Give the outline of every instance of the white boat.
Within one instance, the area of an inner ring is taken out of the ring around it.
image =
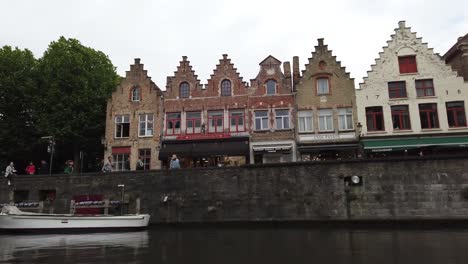
[[[85,230],[83,231],[94,229],[125,229],[142,228],[147,227],[149,223],[150,215],[146,214],[126,215],[117,216],[109,215],[85,215],[63,214],[47,214],[24,212],[20,210],[15,206],[4,206],[0,213],[0,230]]]

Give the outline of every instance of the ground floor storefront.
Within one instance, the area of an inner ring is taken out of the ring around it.
[[[296,161],[296,143],[292,140],[285,141],[271,141],[251,142],[250,149],[250,160],[251,164],[260,164],[275,163],[292,162]]]
[[[402,157],[405,156],[444,156],[468,154],[468,135],[426,135],[422,136],[400,137],[378,138],[365,138],[361,140],[364,155],[368,158]]]
[[[215,139],[189,140],[168,140],[162,141],[159,155],[163,168],[168,168],[171,157],[175,154],[179,160],[181,167],[185,168],[200,167],[211,167],[216,166],[220,167],[227,166],[240,166],[249,163],[249,137],[231,137],[233,138]]]
[[[335,142],[316,144],[298,143],[298,150],[300,158],[300,161],[310,161],[333,160],[347,160],[359,158],[361,156],[360,151],[360,147],[358,141],[353,141],[351,142],[343,142],[339,143]]]

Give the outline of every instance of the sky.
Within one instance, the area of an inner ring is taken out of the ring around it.
[[[161,89],[165,90],[167,76],[172,76],[183,56],[187,56],[202,84],[206,83],[223,54],[228,54],[241,76],[247,81],[256,77],[260,62],[270,54],[282,62],[291,61],[293,56],[299,56],[301,70],[305,69],[318,38],[324,38],[325,43],[355,80],[356,88],[366,74],[398,24],[402,20],[437,53],[443,54],[456,42],[457,38],[468,33],[468,0],[389,0],[385,1],[371,0],[331,0],[323,1],[301,0],[230,0],[74,0],[0,0],[0,46],[6,45],[31,50],[37,58],[41,57],[51,41],[57,40],[61,36],[78,39],[81,43],[107,54],[115,66],[119,75],[124,76],[135,58],[140,58],[152,79]]]

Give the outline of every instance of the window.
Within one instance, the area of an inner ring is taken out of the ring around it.
[[[426,129],[434,128],[438,128],[439,126],[437,110],[437,104],[435,103],[429,103],[425,104],[419,104],[419,112],[421,124],[421,128]]]
[[[269,129],[269,122],[268,111],[264,110],[265,111],[255,111],[255,129],[258,130],[265,130]]]
[[[429,79],[425,80],[416,80],[415,85],[416,85],[417,97],[433,96],[435,95],[434,92],[433,81],[432,79]]]
[[[392,117],[393,129],[398,130],[407,130],[411,129],[409,114],[408,106],[406,105],[399,105],[397,106],[392,106],[391,109]]]
[[[466,125],[466,120],[464,102],[462,101],[458,101],[456,102],[447,102],[446,105],[447,111],[448,123],[449,127],[465,127]]]
[[[221,84],[221,96],[231,96],[231,82],[228,80],[223,80]]]
[[[331,109],[321,109],[318,111],[319,125],[319,131],[332,131],[334,130],[333,125],[333,110]]]
[[[151,157],[151,149],[139,149],[139,156],[141,159],[143,163],[143,168],[144,170],[148,170],[150,169]]]
[[[313,126],[312,122],[313,118],[313,111],[299,111],[298,114],[298,120],[299,132],[312,132],[313,130]]]
[[[166,123],[166,134],[169,135],[180,134],[181,120],[181,114],[179,113],[169,113],[167,114]]]
[[[353,112],[352,108],[338,108],[338,120],[339,130],[352,130],[353,128]]]
[[[276,81],[272,80],[268,80],[266,84],[266,87],[267,95],[274,95],[276,92]]]
[[[115,118],[115,137],[118,138],[125,138],[129,137],[129,130],[130,126],[129,119],[129,115],[117,115]]]
[[[223,131],[223,122],[224,116],[223,111],[211,111],[209,112],[208,113],[208,121],[209,125],[208,130],[209,133],[222,133]]]
[[[328,78],[318,78],[317,81],[317,95],[320,95],[329,94],[329,82]]]
[[[399,69],[401,74],[406,73],[416,73],[417,71],[416,56],[404,56],[398,58],[399,64]]]
[[[132,101],[140,101],[141,97],[140,99],[140,89],[139,87],[135,87],[132,91]]]
[[[405,81],[399,81],[397,82],[389,82],[388,84],[389,98],[406,98],[407,96],[406,89],[406,85]]]
[[[367,130],[370,131],[383,131],[384,129],[384,123],[382,107],[378,106],[379,107],[366,107],[366,116]]]
[[[140,137],[147,136],[152,136],[153,134],[153,114],[141,114],[139,117],[139,135]]]
[[[111,155],[113,156],[113,158],[112,163],[114,172],[115,171],[126,171],[125,164],[128,159],[130,155],[129,153],[115,153]]]
[[[240,132],[245,131],[245,127],[244,122],[245,124],[244,115],[244,110],[234,110],[229,112],[230,126],[230,131],[233,132]]]
[[[201,133],[201,112],[187,112],[186,121],[186,134],[196,134]]]
[[[179,98],[188,98],[190,94],[189,84],[186,82],[184,82],[180,84],[179,91]]]
[[[284,109],[282,110],[275,110],[276,128],[277,129],[289,129],[290,127],[289,109]]]

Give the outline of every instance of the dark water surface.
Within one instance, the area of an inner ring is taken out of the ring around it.
[[[374,264],[397,263],[422,263],[426,264],[439,263],[447,264],[454,263],[468,263],[468,229],[428,230],[359,229],[281,228],[248,227],[244,228],[153,228],[146,231],[119,233],[23,235],[0,234],[0,263],[172,263],[239,263],[243,264],[250,263],[370,263]]]

